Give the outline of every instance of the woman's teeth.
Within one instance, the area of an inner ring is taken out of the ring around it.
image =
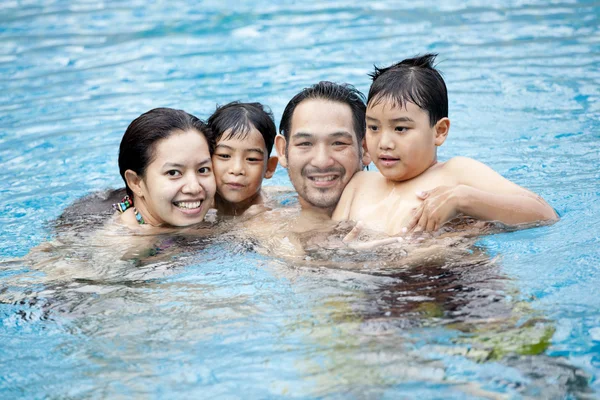
[[[180,208],[190,209],[194,209],[200,207],[201,203],[200,201],[195,201],[193,202],[174,202],[174,205]]]

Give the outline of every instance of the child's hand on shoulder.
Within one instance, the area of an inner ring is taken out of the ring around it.
[[[413,216],[406,227],[406,232],[419,232],[423,231],[430,232],[436,231],[442,227],[445,223],[456,217],[459,213],[460,198],[463,196],[463,185],[457,185],[453,186],[439,186],[431,190],[416,192],[417,196],[423,201],[419,207],[413,209]]]

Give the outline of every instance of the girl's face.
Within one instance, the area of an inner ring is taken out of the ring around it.
[[[214,168],[216,181],[219,194],[222,198],[231,203],[240,203],[256,195],[261,188],[263,178],[269,178],[273,175],[274,167],[268,168],[269,155],[266,148],[265,142],[261,134],[256,128],[252,127],[248,135],[242,139],[223,139],[228,136],[229,131],[225,132],[217,143],[212,159]]]
[[[147,167],[144,176],[139,179],[139,185],[131,186],[134,193],[134,204],[144,218],[146,223],[154,225],[186,226],[202,222],[208,210],[212,207],[216,188],[208,144],[204,136],[195,130],[174,132],[167,138],[156,143],[152,162]]]

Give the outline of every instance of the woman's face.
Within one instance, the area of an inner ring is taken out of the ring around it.
[[[134,193],[134,204],[147,223],[154,225],[186,226],[202,222],[208,210],[212,207],[216,188],[208,144],[204,136],[195,130],[173,132],[168,138],[161,140],[155,144],[153,161],[148,165],[139,185],[139,193]]]

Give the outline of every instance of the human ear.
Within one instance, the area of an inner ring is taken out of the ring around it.
[[[363,139],[362,142],[361,147],[362,145],[362,162],[363,166],[368,166],[371,162],[372,160],[367,148],[366,139]]]
[[[277,135],[275,138],[275,147],[279,157],[279,163],[285,168],[287,168],[287,163],[286,152],[287,142],[284,136],[282,135]]]
[[[278,162],[278,158],[277,156],[268,157],[267,166],[264,176],[264,178],[269,179],[274,175]]]
[[[142,182],[142,178],[137,173],[129,169],[125,171],[124,176],[128,186],[131,190],[135,196],[143,198]]]
[[[436,146],[440,146],[443,144],[447,137],[449,132],[450,126],[450,120],[446,117],[444,117],[437,122],[434,128],[436,132],[435,143]]]

